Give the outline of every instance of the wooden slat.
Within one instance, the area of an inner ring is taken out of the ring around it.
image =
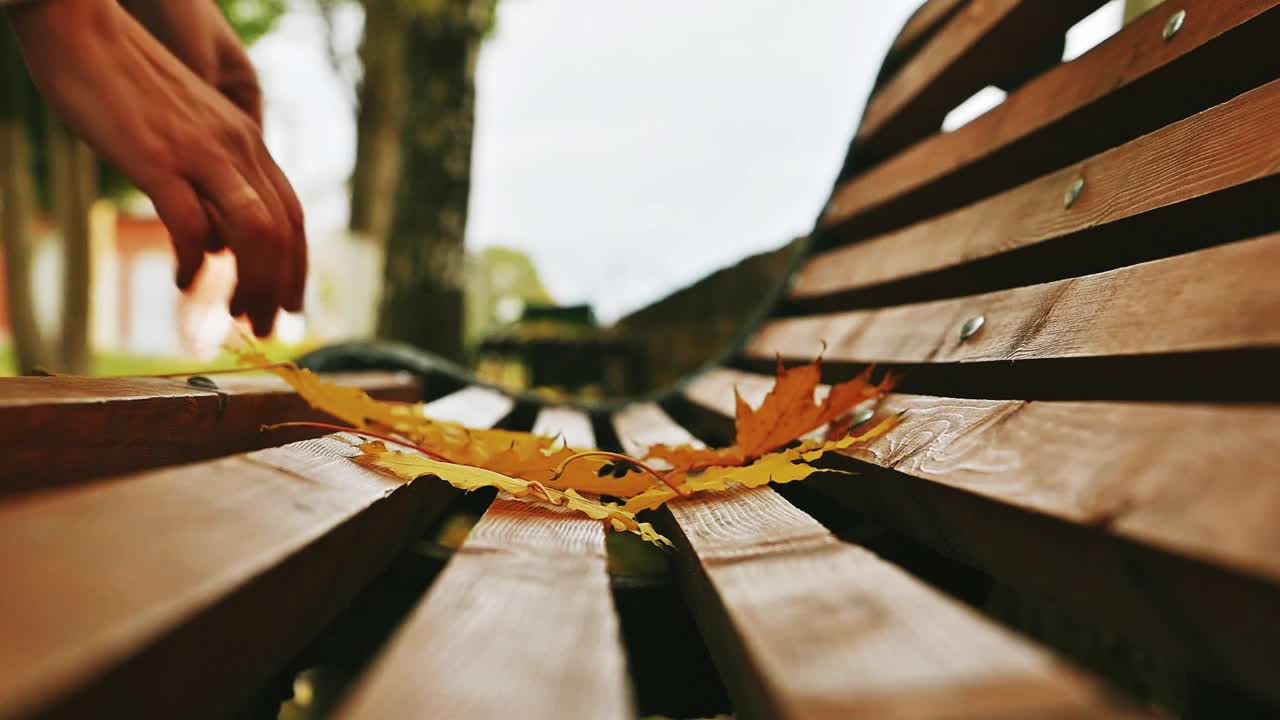
[[[938,130],[946,113],[984,86],[1001,81],[1045,45],[1060,38],[1072,25],[1103,4],[1104,0],[1061,0],[1050,4],[1033,0],[973,0],[958,12],[869,101],[854,142],[864,151],[881,158]]]
[[[532,429],[533,433],[549,436],[562,436],[570,446],[590,448],[595,444],[594,434],[589,417],[583,412],[567,407],[547,407],[539,413]]]
[[[1188,0],[1147,13],[1087,54],[1047,72],[1008,97],[1001,105],[953,132],[933,135],[838,187],[822,224],[827,228],[844,222],[853,236],[863,236],[952,208],[1114,146],[1280,76],[1268,39],[1280,29],[1280,7],[1276,0]],[[1175,9],[1186,9],[1188,19],[1172,41],[1162,38],[1163,24]]]
[[[1095,687],[1036,647],[1001,629],[864,550],[835,540],[823,527],[768,488],[699,495],[670,505],[687,593],[741,717],[845,718],[855,717],[953,718],[959,706],[963,717],[1105,717],[1113,712]],[[642,443],[688,441],[689,435],[652,405],[633,405],[615,415],[615,424],[630,453],[642,452]]]
[[[473,427],[489,427],[495,424],[512,410],[515,404],[511,398],[495,390],[477,386],[471,386],[424,405],[424,414],[431,418],[465,423]]]
[[[850,454],[877,465],[981,494],[1021,507],[1087,526],[1106,526],[1111,532],[1280,581],[1280,526],[1272,521],[1280,506],[1280,486],[1261,479],[1280,476],[1280,460],[1262,448],[1280,447],[1280,407],[971,400],[898,394],[884,404],[885,412],[908,410],[900,426],[883,439]],[[688,386],[687,395],[697,403],[728,416],[733,412],[733,388],[737,388],[748,402],[758,403],[773,385],[769,377],[719,368]]]
[[[324,431],[304,430],[261,432],[261,425],[281,421],[330,419],[313,410],[276,377],[213,376],[217,391],[189,385],[185,379],[143,378],[33,377],[0,379],[0,449],[6,460],[0,468],[0,495],[122,472],[220,456],[316,436]],[[362,387],[380,399],[410,401],[417,399],[418,387],[409,375],[398,373],[353,373],[331,376],[338,383]]]
[[[884,404],[887,411],[908,410],[899,427],[882,439],[850,453],[859,477],[834,476],[806,482],[861,513],[900,527],[937,548],[1143,644],[1229,686],[1280,703],[1271,669],[1280,664],[1280,533],[1274,518],[1280,507],[1280,463],[1270,449],[1280,445],[1280,407],[1184,404],[988,401],[893,394]],[[721,369],[688,386],[690,400],[726,416],[733,411],[733,387],[756,403],[772,383],[765,377]]]
[[[1168,213],[1165,224],[1152,217],[1162,209],[1280,175],[1280,148],[1262,128],[1280,125],[1280,79],[1178,123],[965,208],[887,234],[816,256],[801,271],[791,293],[795,299],[860,289],[934,271],[1099,228],[1147,213],[1143,234],[1167,237],[1188,232],[1188,218]],[[1232,206],[1215,212],[1202,207],[1203,229],[1209,236],[1243,220],[1238,207],[1248,201],[1234,200]],[[1085,181],[1084,189],[1071,207],[1064,207],[1064,193],[1077,178]],[[1270,193],[1260,190],[1254,202],[1264,206]],[[1122,246],[1142,238],[1129,236],[1114,244]]]
[[[1195,352],[1280,346],[1280,283],[1275,282],[1275,268],[1280,265],[1280,234],[1268,236],[1075,279],[968,297],[873,310],[778,320],[767,324],[749,343],[748,354],[767,359],[779,353],[787,357],[812,358],[824,352],[827,359],[852,362],[958,362]],[[983,314],[986,323],[976,335],[961,342],[958,332],[967,319]]]
[[[897,61],[915,52],[921,43],[937,31],[948,18],[968,0],[927,0],[908,20],[892,43],[886,62]]]
[[[349,446],[327,437],[213,461],[107,479],[89,486],[60,488],[12,498],[0,505],[0,638],[0,718],[26,717],[38,712],[57,717],[225,717],[301,650],[441,507],[435,483],[401,484],[348,462]]]
[[[500,498],[492,504],[420,604],[337,713],[342,718],[393,718],[412,717],[631,718],[633,714],[618,621],[611,600],[604,548],[604,526],[599,522],[558,510]],[[536,424],[540,431],[563,435],[571,444],[593,445],[590,421],[578,411],[558,408],[543,410]]]
[[[797,299],[853,290],[923,274],[1083,232],[1096,231],[1106,225],[1147,213],[1141,232],[1166,237],[1192,232],[1184,215],[1167,214],[1167,222],[1158,222],[1159,210],[1280,175],[1280,147],[1257,128],[1280,124],[1280,81],[1274,81],[1223,104],[1097,156],[959,210],[894,232],[817,256],[802,269],[790,294]],[[1206,215],[1202,233],[1222,232],[1252,216],[1239,210],[1244,201],[1234,200],[1230,210]],[[1085,188],[1069,209],[1064,206],[1064,191],[1081,177]],[[1253,202],[1265,206],[1268,192],[1260,187]]]

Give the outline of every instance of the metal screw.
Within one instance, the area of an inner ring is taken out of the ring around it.
[[[985,323],[985,315],[977,315],[968,319],[963,325],[960,330],[960,339],[962,342],[969,339],[979,332]]]
[[[875,413],[875,409],[872,407],[868,407],[857,411],[852,417],[850,427],[856,427],[863,424],[872,419]]]
[[[1168,41],[1174,37],[1181,29],[1185,21],[1186,15],[1186,10],[1179,10],[1169,17],[1164,26],[1162,33],[1164,40]]]
[[[1085,186],[1085,182],[1083,178],[1077,178],[1068,188],[1064,194],[1063,204],[1065,209],[1070,209],[1075,203]]]

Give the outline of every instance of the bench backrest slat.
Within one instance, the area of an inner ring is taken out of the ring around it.
[[[1275,0],[1188,0],[1157,6],[1081,57],[1051,69],[1007,97],[1003,103],[953,132],[934,134],[838,185],[822,221],[825,243],[836,244],[880,233],[950,210],[1128,141],[1280,77],[1280,68],[1268,43],[1280,32],[1280,8]],[[1167,41],[1163,37],[1164,24],[1176,10],[1185,10],[1187,19],[1176,36]]]
[[[1108,151],[1077,162],[966,207],[812,257],[799,274],[790,293],[793,313],[915,302],[1083,274],[1247,237],[1276,228],[1271,200],[1280,189],[1280,148],[1262,128],[1280,125],[1280,79]],[[1066,197],[1077,182],[1083,183],[1069,204]]]
[[[1023,64],[1036,61],[1047,43],[1062,36],[1068,28],[1103,4],[1107,0],[1058,0],[1049,4],[1035,0],[981,0],[967,3],[952,15],[916,54],[907,60],[869,100],[854,141],[863,157],[883,158],[937,131],[946,113],[983,87],[1004,81]]]
[[[772,383],[765,371],[777,352],[796,361],[824,354],[824,380],[839,382],[873,363],[907,374],[885,409],[909,411],[894,431],[832,465],[863,474],[855,483],[820,477],[811,483],[820,493],[1052,605],[1175,661],[1194,676],[1276,705],[1280,697],[1268,669],[1280,665],[1280,569],[1274,515],[1280,418],[1280,298],[1272,272],[1280,263],[1280,222],[1272,199],[1280,185],[1280,155],[1267,129],[1280,124],[1280,66],[1272,43],[1280,24],[1280,2],[1164,2],[1078,59],[1034,77],[990,112],[950,134],[929,130],[855,166],[842,178],[816,234],[814,254],[771,321],[749,340],[736,368],[716,370],[688,384],[670,409],[709,436],[728,437],[735,387],[757,400]],[[927,46],[898,73],[926,64]],[[1186,11],[1177,33],[1164,30],[1177,11]],[[1026,55],[1008,51],[1005,61],[1016,66]],[[881,91],[909,82],[900,74]],[[928,44],[945,42],[946,26]]]
[[[815,357],[826,349],[826,359],[851,363],[949,363],[1127,355],[1148,355],[1253,349],[1280,351],[1280,287],[1274,270],[1280,263],[1280,233],[1087,276],[978,295],[891,307],[781,319],[770,322],[751,340],[746,354],[768,361],[778,354],[799,359]],[[984,324],[964,338],[965,323],[981,315]]]

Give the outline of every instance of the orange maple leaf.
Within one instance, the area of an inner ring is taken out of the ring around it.
[[[815,399],[821,376],[821,357],[813,363],[787,369],[779,357],[777,364],[775,384],[758,408],[752,408],[735,389],[735,442],[731,447],[719,449],[656,445],[649,449],[648,457],[663,460],[677,469],[694,470],[709,467],[744,465],[789,445],[811,432],[845,416],[864,403],[876,400],[891,391],[897,379],[889,373],[877,385],[870,382],[874,368],[870,367],[853,379],[833,386],[822,402]],[[849,430],[844,425],[842,435]]]

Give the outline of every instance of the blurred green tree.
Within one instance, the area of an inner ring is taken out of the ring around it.
[[[32,299],[32,283],[31,272],[34,210],[35,204],[30,138],[28,130],[30,112],[35,96],[24,67],[16,40],[6,22],[0,26],[0,241],[4,249],[5,300],[15,361],[19,373],[27,374],[47,362],[45,348],[37,326]]]
[[[383,292],[379,306],[378,335],[404,341],[458,361],[463,357],[463,318],[464,236],[470,181],[470,162],[474,106],[474,76],[477,50],[496,24],[496,0],[358,0],[366,19],[358,53],[363,72],[357,90],[357,158],[351,181],[350,231],[384,250]],[[328,19],[354,0],[316,0]]]
[[[217,4],[229,21],[243,43],[247,46],[274,30],[279,20],[287,10],[287,0],[216,0]]]
[[[414,10],[404,25],[403,64],[401,177],[387,235],[378,334],[385,338],[403,341],[457,361],[464,359],[464,239],[469,195],[474,108],[476,62],[480,46],[495,24],[496,0],[399,0],[400,7]]]

